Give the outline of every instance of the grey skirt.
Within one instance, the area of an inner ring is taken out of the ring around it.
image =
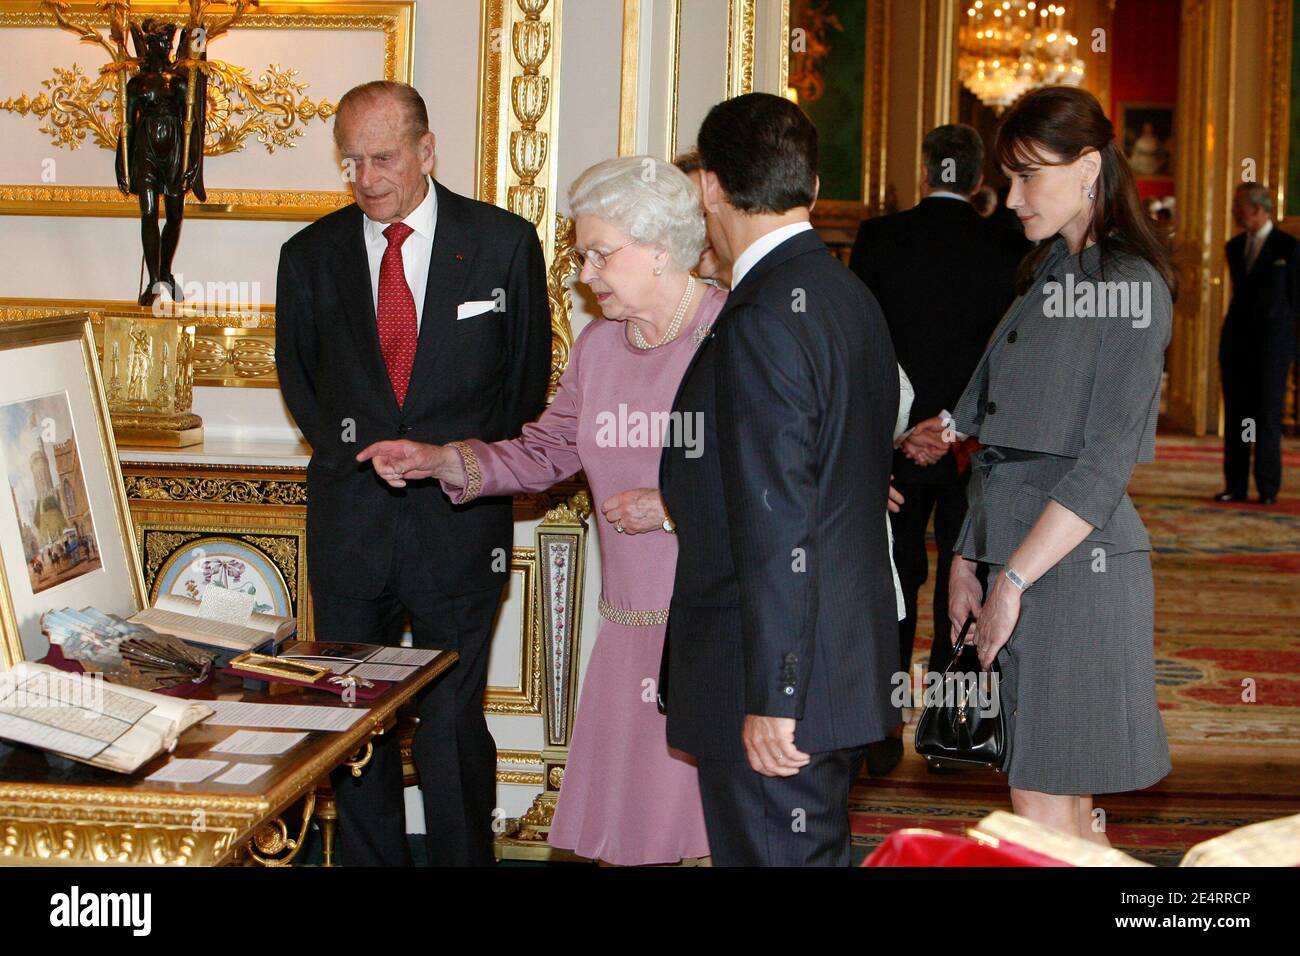
[[[1022,596],[1020,617],[1008,643],[999,651],[1000,699],[1008,728],[1009,746],[1003,769],[1012,788],[1063,795],[1100,794],[1144,789],[1166,776],[1171,769],[1166,733],[1157,705],[1154,654],[1154,591],[1149,552],[1138,551],[1107,556],[1105,571],[1094,570],[1092,562],[1061,562],[1036,581]],[[1004,570],[1002,565],[990,565],[990,582]]]

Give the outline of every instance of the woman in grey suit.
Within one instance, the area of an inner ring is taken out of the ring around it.
[[[1157,707],[1154,671],[1154,596],[1148,536],[1125,490],[1136,462],[1152,461],[1163,357],[1170,335],[1176,272],[1142,209],[1131,172],[1097,99],[1083,90],[1051,86],[1028,94],[1006,116],[998,132],[995,155],[1011,182],[1007,203],[1039,246],[1022,263],[1015,300],[995,332],[953,414],[944,418],[948,441],[973,434],[985,446],[973,456],[969,514],[959,537],[950,579],[949,612],[954,636],[969,614],[977,617],[972,639],[985,669],[997,658],[1010,745],[1005,765],[1015,812],[1074,835],[1109,845],[1092,805],[1093,795],[1149,787],[1171,771],[1165,730]],[[977,561],[989,565],[987,592],[976,578]]]

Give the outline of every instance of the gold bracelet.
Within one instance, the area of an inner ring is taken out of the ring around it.
[[[619,608],[608,603],[602,595],[598,600],[598,610],[601,616],[614,623],[626,626],[653,626],[667,624],[669,609],[638,610]]]
[[[465,441],[454,441],[449,443],[449,447],[455,449],[460,456],[467,476],[467,480],[460,503],[466,503],[477,498],[481,492],[482,482],[482,477],[478,459],[471,447]]]

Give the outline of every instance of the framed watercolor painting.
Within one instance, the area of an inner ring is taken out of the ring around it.
[[[6,669],[17,661],[43,657],[48,647],[40,629],[40,617],[49,608],[93,606],[103,611],[129,617],[144,605],[143,582],[88,315],[71,316],[0,324],[0,462],[6,494],[0,495],[0,649]]]

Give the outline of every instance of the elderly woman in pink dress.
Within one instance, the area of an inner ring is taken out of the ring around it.
[[[480,496],[542,491],[582,470],[603,516],[598,526],[602,571],[599,627],[578,703],[568,762],[549,837],[551,845],[615,865],[666,864],[709,854],[695,769],[688,756],[669,749],[655,694],[678,546],[657,487],[663,434],[680,378],[725,301],[725,293],[692,276],[706,238],[699,197],[691,181],[671,164],[647,156],[612,159],[587,169],[569,188],[569,202],[583,265],[579,278],[594,295],[607,321],[591,321],[577,338],[552,405],[516,439],[488,444],[472,439],[439,446],[404,441],[379,443],[362,453],[392,486],[432,476],[458,504]]]

